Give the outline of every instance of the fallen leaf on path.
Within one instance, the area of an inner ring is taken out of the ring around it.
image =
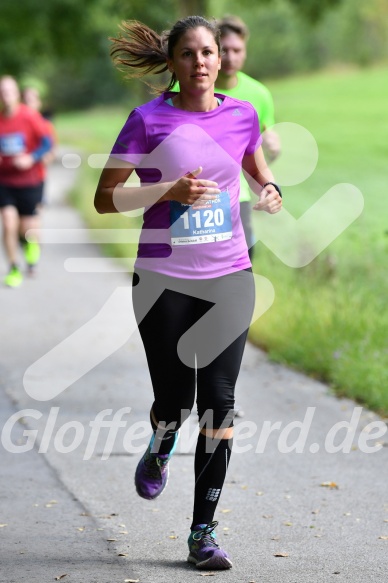
[[[63,574],[54,578],[56,579],[54,580],[58,580],[57,581],[62,579],[63,578],[67,576],[67,574]]]
[[[107,540],[107,542],[114,542],[118,540],[114,538],[109,538],[105,540]]]
[[[276,553],[272,556],[277,557],[287,557],[289,556],[288,553]]]
[[[231,509],[224,509],[220,510],[220,512],[225,514],[231,512]]]
[[[133,580],[135,579],[126,579],[125,578],[124,583],[139,583],[140,580],[139,579]]]
[[[286,526],[291,526],[294,524],[291,522],[284,522],[283,524]]]
[[[128,534],[128,531],[120,531],[119,534]]]
[[[265,514],[261,516],[264,518],[267,519],[273,518],[273,515],[269,514]]]
[[[208,572],[206,573],[202,573],[199,575],[204,577],[207,576],[213,576],[217,574],[214,572]]]
[[[83,532],[85,529],[85,527],[78,527],[77,530],[81,532]]]
[[[331,481],[325,481],[327,482],[322,482],[320,485],[323,487],[328,487],[330,489],[339,489],[339,487],[335,482]]]
[[[375,447],[379,447],[380,449],[385,446],[386,446],[386,442],[382,441],[376,441],[374,444]]]
[[[276,535],[277,536],[271,537],[271,540],[277,541],[280,540],[280,536]]]
[[[128,553],[119,553],[118,556],[128,556]]]
[[[260,491],[256,492],[256,495],[259,496],[265,495],[264,494],[264,492]]]
[[[8,524],[4,523],[2,524],[0,524],[0,528],[2,528],[8,526]]]
[[[169,535],[169,538],[172,539],[176,539],[179,537],[176,535]]]
[[[381,536],[377,537],[382,540],[388,540],[388,536],[383,535]]]
[[[369,424],[363,428],[362,431],[362,432],[369,433],[372,431],[372,427],[369,426]]]

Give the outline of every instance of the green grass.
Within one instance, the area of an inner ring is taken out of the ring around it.
[[[275,288],[275,304],[251,327],[250,340],[268,351],[270,358],[297,368],[329,383],[338,394],[350,397],[384,414],[388,414],[388,312],[385,307],[388,290],[387,262],[388,248],[388,203],[386,190],[388,117],[386,113],[386,96],[388,92],[388,66],[373,69],[328,71],[313,75],[268,82],[276,105],[277,121],[299,123],[315,137],[319,150],[319,160],[314,173],[301,184],[283,187],[286,209],[297,219],[333,185],[345,182],[353,184],[363,193],[365,204],[363,214],[310,264],[301,268],[289,268],[261,243],[257,245],[254,271],[268,278]],[[113,215],[98,216],[93,207],[93,195],[100,171],[90,169],[85,162],[87,153],[102,153],[109,150],[129,111],[114,109],[78,113],[59,117],[56,124],[61,142],[73,144],[84,152],[83,172],[73,198],[91,227],[129,227],[134,219]],[[125,247],[112,246],[105,251],[113,256],[134,255]]]
[[[294,366],[330,383],[338,394],[348,396],[386,414],[388,409],[388,314],[385,308],[388,284],[387,269],[388,239],[388,200],[386,194],[386,174],[388,117],[385,113],[388,88],[388,69],[384,67],[359,71],[331,72],[270,83],[276,105],[278,122],[286,121],[301,124],[313,134],[319,147],[319,161],[315,171],[304,183],[284,189],[285,207],[297,218],[333,185],[344,182],[352,183],[362,192],[365,204],[363,214],[308,266],[298,269],[288,268],[262,245],[258,244],[254,270],[269,278],[275,287],[275,302],[271,308],[251,329],[251,340],[264,347],[272,359]]]

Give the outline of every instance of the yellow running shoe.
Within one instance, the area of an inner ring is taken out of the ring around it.
[[[21,284],[23,280],[23,276],[18,267],[16,266],[12,266],[9,272],[4,279],[4,284],[10,287],[17,287]]]
[[[33,266],[37,264],[40,258],[40,245],[35,241],[28,241],[23,245],[24,255],[25,259],[28,266]]]

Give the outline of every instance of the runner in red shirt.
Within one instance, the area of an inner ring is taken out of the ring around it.
[[[45,167],[42,161],[43,156],[51,149],[52,145],[46,122],[39,113],[20,103],[20,92],[15,79],[9,76],[2,76],[0,81],[0,210],[2,223],[4,248],[10,265],[9,271],[4,280],[5,284],[11,287],[16,287],[22,283],[23,276],[18,264],[18,257],[19,237],[23,242],[25,258],[30,272],[39,259],[40,253],[39,244],[37,240],[26,242],[25,235],[28,229],[39,229],[39,217],[37,213],[37,208],[42,199],[45,174]]]
[[[51,117],[51,112],[48,110],[44,110],[40,93],[36,87],[32,86],[25,86],[21,91],[22,102],[29,107],[39,112],[47,123],[47,127],[52,143],[52,148],[43,156],[42,161],[46,166],[54,161],[56,157],[56,147],[58,143],[57,135]]]

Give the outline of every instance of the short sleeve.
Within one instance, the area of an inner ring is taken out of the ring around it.
[[[52,140],[50,131],[46,121],[40,113],[34,110],[30,109],[28,111],[28,116],[34,135],[35,139],[39,141],[40,140],[45,137],[50,138],[50,142]]]
[[[262,144],[262,137],[260,132],[258,116],[256,111],[252,106],[252,128],[250,140],[245,151],[245,154],[250,155],[254,153]]]
[[[147,145],[147,138],[145,126],[143,118],[139,111],[135,109],[131,113],[119,134],[111,151],[111,156],[115,157],[130,163],[137,165],[148,152]]]
[[[271,93],[266,87],[266,91],[263,92],[262,111],[260,121],[263,127],[268,128],[275,124],[274,111],[274,105]]]

